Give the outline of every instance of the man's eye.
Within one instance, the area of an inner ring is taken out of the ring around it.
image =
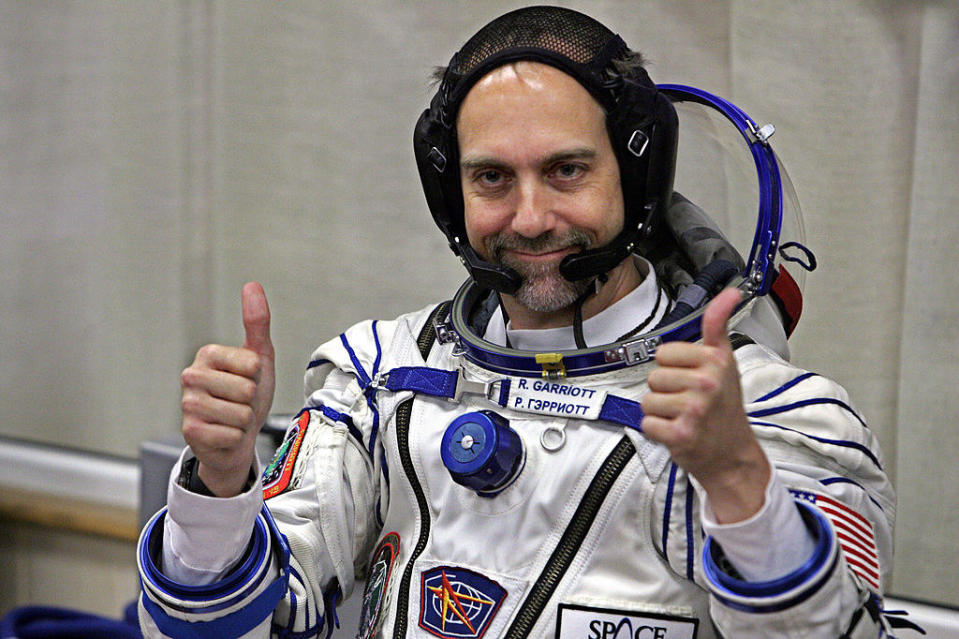
[[[477,176],[477,180],[481,183],[487,186],[493,186],[502,183],[504,179],[503,175],[500,171],[492,170],[486,170],[481,172]]]
[[[569,163],[565,163],[557,166],[554,170],[554,174],[558,177],[568,179],[577,177],[581,174],[583,169],[580,165]]]

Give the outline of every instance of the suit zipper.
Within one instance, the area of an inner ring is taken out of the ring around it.
[[[610,490],[635,452],[635,448],[629,438],[624,436],[606,459],[600,469],[593,478],[564,533],[526,598],[521,605],[503,639],[521,639],[528,636],[578,552]]]
[[[409,448],[409,425],[413,400],[411,398],[401,403],[396,412],[396,431],[401,463],[409,481],[415,497],[420,514],[421,529],[417,541],[405,567],[397,598],[397,612],[394,622],[394,639],[401,639],[405,637],[408,620],[410,585],[415,562],[426,546],[430,531],[431,522],[425,495],[414,471]]]
[[[403,573],[397,598],[397,613],[394,619],[394,639],[403,639],[406,633],[410,600],[409,593],[415,562],[425,549],[430,533],[431,523],[428,505],[421,485],[416,475],[411,456],[409,442],[409,432],[413,401],[412,397],[399,404],[396,411],[396,428],[397,446],[402,466],[414,495],[419,511],[420,533]],[[427,320],[417,340],[417,346],[425,362],[436,338],[434,319],[447,313],[450,303],[444,302],[436,307]]]

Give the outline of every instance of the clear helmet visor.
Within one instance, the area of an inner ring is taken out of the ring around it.
[[[743,259],[747,275],[754,269],[769,270],[760,294],[767,294],[777,267],[785,269],[802,292],[806,270],[814,266],[813,258],[805,248],[805,233],[799,200],[785,167],[772,148],[772,127],[764,126],[762,120],[752,120],[730,103],[695,89],[673,85],[663,85],[673,100],[679,117],[679,141],[674,189],[705,212]],[[703,96],[716,101],[707,105]]]
[[[804,245],[805,238],[799,201],[786,171],[770,144],[773,127],[759,125],[729,101],[695,88],[678,85],[658,85],[674,101],[679,119],[679,145],[674,186],[676,194],[661,223],[669,233],[652,236],[661,245],[651,246],[649,257],[666,289],[674,296],[673,304],[660,324],[643,333],[615,343],[556,353],[535,354],[489,343],[471,331],[467,318],[482,298],[483,291],[468,281],[454,299],[451,316],[459,347],[467,359],[489,369],[518,375],[573,376],[602,372],[649,361],[660,344],[671,341],[698,341],[701,335],[701,317],[710,298],[724,286],[735,286],[743,292],[743,301],[730,319],[731,329],[773,349],[788,359],[787,339],[800,315],[805,271],[815,267],[815,259]]]

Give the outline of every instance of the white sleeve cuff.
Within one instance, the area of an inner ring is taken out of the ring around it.
[[[251,538],[254,522],[263,505],[262,487],[255,481],[248,491],[232,498],[208,497],[191,492],[176,483],[182,463],[193,454],[187,447],[171,472],[167,498],[168,510],[164,526],[162,568],[164,575],[181,584],[204,585],[220,580],[243,557]],[[254,469],[257,477],[261,474],[257,460]]]
[[[704,531],[720,545],[727,559],[746,581],[755,582],[770,581],[791,573],[804,565],[816,549],[815,539],[805,524],[793,499],[773,468],[770,478],[765,490],[765,502],[759,512],[744,521],[719,525],[706,496],[702,516]]]

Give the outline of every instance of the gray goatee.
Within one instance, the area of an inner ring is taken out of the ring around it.
[[[530,263],[517,259],[506,251],[519,251],[533,253],[544,253],[574,247],[585,249],[590,245],[590,236],[582,230],[572,229],[561,235],[546,233],[534,238],[527,238],[520,235],[500,233],[489,237],[486,242],[487,251],[494,263],[514,269],[522,276],[523,282],[514,296],[524,306],[535,312],[554,312],[570,306],[590,288],[590,279],[572,282],[567,280],[559,273],[558,262]]]

